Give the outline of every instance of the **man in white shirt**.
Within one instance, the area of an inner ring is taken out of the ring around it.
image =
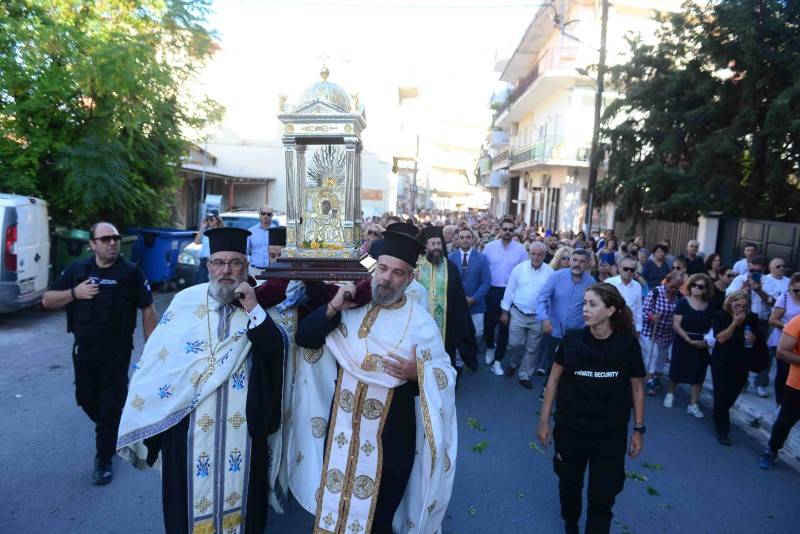
[[[735,262],[732,269],[739,275],[746,274],[748,273],[748,263],[749,259],[757,254],[757,246],[753,243],[746,242],[743,247],[744,258],[741,259]]]
[[[764,277],[765,291],[776,299],[780,299],[788,290],[790,281],[789,277],[785,276],[785,261],[780,258],[773,258],[769,264],[769,274]]]
[[[637,263],[632,257],[625,257],[620,263],[620,274],[616,276],[609,278],[606,282],[616,286],[632,313],[637,334],[641,333],[642,323],[642,285],[634,279],[637,267]]]
[[[534,389],[530,379],[542,336],[542,319],[536,316],[536,303],[540,291],[554,271],[550,266],[543,262],[547,252],[547,246],[538,241],[530,244],[530,262],[523,262],[514,267],[510,275],[501,304],[501,323],[509,326],[509,347],[514,355],[505,372],[506,377],[511,377],[519,369],[519,383],[528,389]]]

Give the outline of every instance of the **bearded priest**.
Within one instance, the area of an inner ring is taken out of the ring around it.
[[[464,364],[473,370],[478,370],[477,345],[475,339],[475,329],[469,311],[461,277],[456,266],[449,261],[444,251],[444,239],[442,227],[431,226],[421,229],[420,240],[425,246],[425,256],[421,258],[417,271],[416,278],[427,291],[428,299],[428,310],[435,320],[444,341],[445,348],[460,377]]]
[[[262,533],[267,522],[268,462],[267,436],[279,427],[281,412],[282,369],[288,341],[285,331],[274,323],[257,301],[245,254],[249,231],[231,227],[206,230],[210,244],[209,283],[196,285],[177,294],[149,339],[132,377],[119,431],[117,453],[138,468],[144,469],[160,462],[165,530],[169,533]]]
[[[455,373],[435,323],[425,308],[403,293],[414,277],[414,269],[424,246],[415,238],[399,232],[386,231],[371,283],[372,301],[368,306],[356,308],[352,298],[356,288],[351,284],[343,284],[331,302],[318,308],[299,323],[296,338],[297,344],[308,349],[321,349],[337,363],[336,389],[330,401],[330,413],[316,499],[315,534],[381,533],[401,532],[426,533],[440,531],[452,490],[457,447],[456,414],[454,396]]]

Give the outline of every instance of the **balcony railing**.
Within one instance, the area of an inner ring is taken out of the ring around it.
[[[500,166],[504,164],[507,165],[509,160],[509,157],[511,152],[510,147],[506,146],[497,153],[492,159],[492,164],[493,168]]]
[[[510,107],[540,76],[548,70],[556,68],[572,69],[579,66],[578,60],[581,49],[580,47],[556,47],[547,50],[540,58],[538,62],[529,70],[527,74],[520,79],[505,101],[498,108],[495,115],[497,117]]]
[[[552,160],[573,161],[578,161],[587,162],[589,158],[590,146],[585,144],[569,144],[564,142],[563,136],[546,136],[529,146],[519,149],[513,151],[510,164],[513,166],[527,162],[536,162]]]

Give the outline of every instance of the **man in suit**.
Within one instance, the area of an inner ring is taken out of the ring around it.
[[[479,347],[483,336],[483,325],[486,308],[485,297],[491,285],[491,274],[488,261],[484,254],[480,252],[474,247],[475,241],[475,235],[471,229],[467,228],[458,231],[458,242],[460,247],[449,254],[448,259],[457,267],[461,277],[469,311],[476,331],[476,340]]]

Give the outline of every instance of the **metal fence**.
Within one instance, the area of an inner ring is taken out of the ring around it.
[[[685,253],[687,242],[697,238],[698,224],[680,223],[660,220],[650,219],[638,222],[634,227],[629,222],[616,220],[614,232],[620,239],[631,238],[639,235],[643,236],[646,248],[651,249],[663,239],[669,239],[671,244],[671,254],[677,255]]]

